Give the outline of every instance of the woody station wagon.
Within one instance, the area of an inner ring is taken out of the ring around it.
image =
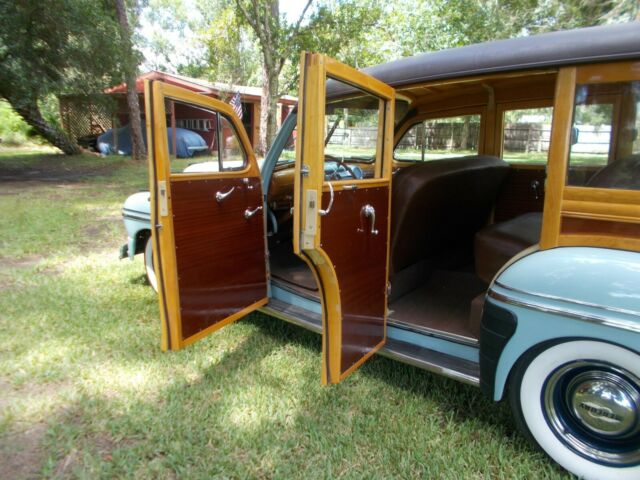
[[[640,117],[640,23],[631,23],[504,40],[416,56],[358,71],[320,54],[306,53],[301,56],[299,108],[286,119],[262,167],[258,167],[242,124],[227,104],[156,80],[145,84],[151,191],[128,199],[124,212],[130,240],[123,253],[132,257],[146,248],[148,270],[157,283],[164,351],[181,349],[256,309],[322,334],[321,382],[339,383],[376,353],[477,386],[494,401],[509,400],[521,432],[567,470],[585,478],[640,479]],[[170,154],[167,127],[192,118],[208,148],[187,162]]]

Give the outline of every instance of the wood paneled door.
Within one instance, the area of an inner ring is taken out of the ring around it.
[[[302,54],[297,132],[298,136],[294,196],[294,249],[310,266],[315,273],[322,292],[323,314],[322,383],[339,383],[383,346],[386,338],[388,271],[390,185],[391,181],[395,91],[387,85],[325,56],[317,54]],[[362,165],[367,164],[366,175]]]
[[[165,350],[176,350],[184,347],[267,303],[267,288],[264,205],[259,170],[246,133],[239,120],[227,104],[159,81],[145,82],[147,132],[149,151],[152,230],[155,268],[159,279],[158,289],[162,327],[161,347]]]

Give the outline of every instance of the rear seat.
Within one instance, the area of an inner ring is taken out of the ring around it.
[[[476,274],[486,283],[490,283],[502,266],[511,258],[527,248],[539,242],[542,223],[542,213],[534,212],[521,215],[511,220],[487,226],[478,232],[475,237],[474,250]]]
[[[500,187],[509,172],[509,165],[499,158],[487,156],[469,156],[421,163],[401,169],[392,180],[392,205],[391,254],[390,263],[393,287],[390,300],[397,298],[425,281],[436,264],[447,262],[455,266],[471,260],[475,233],[485,225]]]

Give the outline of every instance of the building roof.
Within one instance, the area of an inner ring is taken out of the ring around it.
[[[136,89],[139,94],[144,93],[144,80],[161,80],[167,83],[181,87],[200,93],[207,95],[212,95],[218,97],[222,94],[231,94],[240,93],[243,101],[259,101],[262,93],[262,87],[243,86],[209,81],[177,74],[162,72],[154,70],[138,76],[136,80]],[[112,94],[122,94],[126,93],[126,83],[122,83],[105,90],[105,93]],[[297,103],[297,98],[287,95],[280,98],[279,102],[285,104],[293,104]]]
[[[416,84],[436,80],[503,72],[567,65],[640,58],[640,22],[584,28],[547,33],[504,40],[493,41],[461,47],[420,54],[364,69],[364,72],[394,87]],[[328,94],[336,95],[348,90],[340,88],[335,84],[328,87]]]

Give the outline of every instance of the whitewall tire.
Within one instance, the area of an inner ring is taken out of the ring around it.
[[[157,293],[157,279],[153,261],[153,244],[152,237],[150,234],[146,242],[144,252],[144,259],[146,275],[149,284]]]
[[[529,354],[518,363],[513,374],[509,392],[511,405],[519,427],[552,458],[565,469],[582,478],[604,480],[610,479],[623,480],[640,479],[640,355],[619,346],[599,341],[577,340],[557,344],[542,351]]]

